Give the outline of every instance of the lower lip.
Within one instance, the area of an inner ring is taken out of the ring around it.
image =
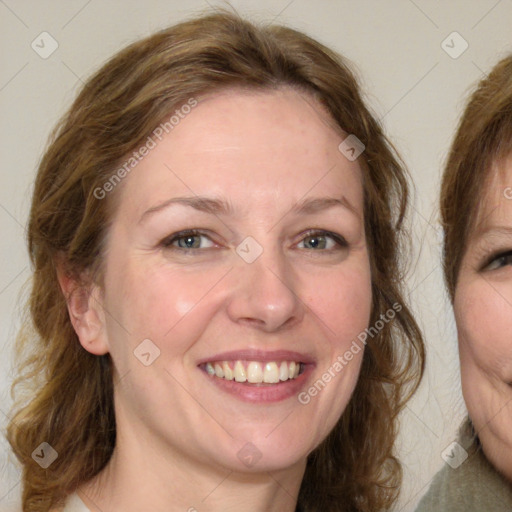
[[[306,364],[303,373],[294,379],[281,382],[274,384],[264,384],[260,385],[256,384],[241,383],[234,380],[228,380],[211,375],[200,369],[207,379],[223,391],[230,394],[239,399],[246,402],[257,403],[270,403],[282,401],[299,394],[311,373],[314,365]]]

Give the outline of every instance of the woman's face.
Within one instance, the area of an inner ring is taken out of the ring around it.
[[[288,89],[271,92],[226,91],[205,98],[175,125],[133,168],[120,187],[119,204],[107,238],[105,289],[102,298],[104,328],[100,342],[112,357],[115,369],[115,398],[119,448],[148,456],[248,472],[304,465],[304,459],[329,433],[345,408],[356,385],[363,353],[360,349],[338,372],[332,367],[368,325],[371,306],[371,278],[364,230],[362,175],[357,161],[349,161],[337,148],[345,136],[332,128],[327,115],[312,98]],[[330,369],[332,379],[309,397],[306,401],[304,393]]]
[[[504,169],[492,169],[493,178],[480,204],[479,220],[468,241],[467,251],[463,259],[456,288],[454,303],[455,314],[458,331],[463,393],[468,410],[487,457],[507,478],[512,479],[512,239],[512,202],[509,188],[512,181],[512,159],[508,158]]]

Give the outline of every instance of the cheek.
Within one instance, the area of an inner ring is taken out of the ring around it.
[[[482,280],[462,290],[454,305],[459,339],[459,347],[461,359],[461,369],[463,373],[478,371],[500,377],[504,377],[512,362],[512,338],[510,334],[512,327],[512,308],[497,288],[491,286]]]
[[[319,276],[308,283],[305,295],[310,299],[307,305],[319,320],[319,324],[323,324],[326,332],[337,355],[353,342],[357,336],[368,327],[371,310],[372,296],[369,267],[363,264],[358,264],[356,269],[347,269],[335,274]]]
[[[210,318],[213,309],[212,300],[214,287],[222,276],[221,272],[212,271],[207,273],[193,272],[168,267],[164,264],[154,265],[141,265],[131,262],[111,275],[111,284],[107,298],[107,303],[112,313],[107,320],[109,325],[109,339],[122,350],[128,336],[135,348],[143,339],[150,339],[162,352],[171,349],[175,352],[184,352],[195,337],[195,332],[200,333]]]

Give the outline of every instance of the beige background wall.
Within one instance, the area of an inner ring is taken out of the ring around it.
[[[238,11],[258,20],[273,20],[304,31],[345,55],[359,71],[367,98],[409,166],[416,185],[412,222],[415,258],[409,281],[412,302],[426,336],[429,359],[423,387],[403,414],[399,453],[405,464],[405,485],[397,511],[410,512],[436,472],[444,463],[441,453],[453,439],[464,410],[459,384],[455,332],[450,308],[443,289],[439,256],[439,234],[436,210],[440,170],[468,90],[499,58],[512,50],[512,0],[454,0],[447,2],[431,0],[314,0],[242,0],[231,2]],[[31,273],[23,239],[34,172],[52,126],[74,97],[83,80],[107,58],[127,43],[220,2],[164,0],[46,0],[0,0],[0,155],[0,237],[1,254],[0,277],[0,427],[5,427],[10,402],[8,389],[12,378],[10,368],[14,335],[19,324],[20,289]],[[0,510],[18,499],[20,489],[18,471],[3,439],[0,443]],[[59,47],[48,56],[53,44]]]

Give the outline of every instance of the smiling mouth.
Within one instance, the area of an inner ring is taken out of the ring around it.
[[[241,383],[258,384],[277,384],[277,383],[295,379],[304,372],[304,363],[292,361],[280,361],[282,362],[270,361],[265,362],[257,361],[235,360],[237,361],[226,361],[208,362],[201,366],[203,370],[210,375],[222,379]]]

